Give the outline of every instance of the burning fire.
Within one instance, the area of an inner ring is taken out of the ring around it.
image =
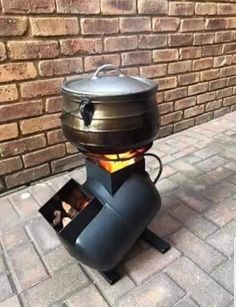
[[[140,149],[134,150],[123,153],[117,154],[111,154],[100,156],[94,157],[96,156],[91,157],[94,161],[94,159],[98,161],[99,165],[104,169],[111,173],[115,172],[121,169],[131,165],[135,163],[139,160],[141,155],[147,150],[146,148],[142,148]]]

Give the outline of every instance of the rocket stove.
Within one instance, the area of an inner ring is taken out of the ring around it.
[[[159,157],[147,152],[150,148],[159,128],[159,114],[156,99],[157,86],[153,81],[142,78],[124,76],[119,69],[110,64],[100,67],[90,79],[77,79],[65,82],[62,87],[64,102],[62,116],[62,126],[65,136],[82,152],[86,155],[86,164],[87,180],[81,185],[72,179],[40,209],[40,212],[53,227],[71,255],[83,263],[99,271],[110,284],[114,284],[120,277],[117,271],[117,266],[128,251],[138,239],[143,239],[164,254],[171,246],[147,228],[149,224],[161,207],[161,199],[155,185],[162,172],[162,164]],[[156,178],[153,182],[145,170],[145,156],[152,156],[156,158],[159,164],[159,170]],[[116,70],[116,75],[99,74],[107,70]]]

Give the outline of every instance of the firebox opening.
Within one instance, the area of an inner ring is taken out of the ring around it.
[[[86,194],[80,185],[72,179],[66,183],[67,184],[54,195],[40,210],[41,214],[47,219],[56,232],[60,232],[64,228],[83,210],[91,203],[92,197]]]

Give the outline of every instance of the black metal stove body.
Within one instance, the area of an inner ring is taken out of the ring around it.
[[[139,161],[118,171],[111,173],[105,170],[90,160],[86,159],[87,180],[82,186],[72,179],[39,210],[55,230],[71,255],[83,263],[98,270],[106,279],[111,285],[120,278],[114,269],[136,241],[140,238],[145,240],[163,253],[170,248],[169,244],[147,229],[147,227],[161,207],[161,198],[154,184],[145,170],[145,160],[143,156]],[[90,203],[72,219],[69,224],[64,227],[58,228],[53,225],[54,212],[58,209],[58,205],[61,201],[58,197],[65,189],[80,188],[86,194],[90,196]]]
[[[83,186],[84,190],[95,197],[103,206],[96,216],[92,219],[90,223],[78,236],[74,246],[80,261],[91,267],[95,268],[100,271],[106,271],[115,267],[143,232],[160,208],[161,204],[160,196],[154,185],[151,181],[148,174],[145,172],[144,159],[132,165],[113,173],[109,173],[92,162],[87,159],[87,180]]]

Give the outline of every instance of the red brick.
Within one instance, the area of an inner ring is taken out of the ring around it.
[[[47,115],[30,119],[27,119],[20,122],[20,127],[22,134],[28,134],[36,132],[54,128],[59,127],[61,123],[58,114],[54,114],[52,115]]]
[[[17,124],[15,123],[12,123],[8,124],[0,125],[0,141],[11,139],[13,139],[17,137],[19,133],[18,130]]]
[[[160,127],[158,134],[159,139],[160,138],[165,137],[173,133],[173,124],[168,125],[163,127]]]
[[[180,31],[182,32],[199,31],[204,30],[205,23],[203,19],[196,19],[192,18],[190,19],[185,19],[181,20],[181,22]]]
[[[21,93],[23,98],[29,98],[40,97],[49,95],[53,95],[60,94],[60,88],[63,81],[63,78],[60,78],[56,79],[40,80],[22,83],[20,87],[21,89]]]
[[[171,123],[177,122],[181,120],[182,118],[182,111],[177,111],[179,112],[175,112],[162,116],[161,117],[161,124],[162,126],[167,125]]]
[[[63,103],[63,99],[60,95],[59,97],[55,97],[46,99],[45,107],[45,111],[48,113],[51,113],[60,112],[62,108]]]
[[[153,34],[155,35],[141,35],[139,38],[138,43],[138,47],[141,49],[146,49],[161,48],[166,46],[167,44],[167,35],[157,34]]]
[[[98,55],[85,57],[84,62],[85,71],[89,71],[97,69],[100,66],[104,64],[111,63],[119,67],[120,65],[120,56],[117,54],[114,54],[110,55]]]
[[[121,68],[122,73],[129,76],[134,76],[139,74],[139,70],[138,67],[129,67],[125,68]]]
[[[234,55],[232,55],[232,63],[235,64],[236,62],[236,54]]]
[[[2,159],[0,161],[0,175],[8,174],[18,170],[22,169],[23,165],[21,160],[20,157],[12,157],[14,158]]]
[[[216,93],[214,92],[207,92],[209,93],[202,94],[197,96],[197,104],[200,104],[214,100],[215,100],[216,96]]]
[[[187,61],[182,61],[174,63],[170,63],[168,66],[168,74],[175,74],[187,72],[191,71],[192,62],[189,60]]]
[[[194,3],[190,2],[170,2],[169,5],[169,15],[182,16],[189,16],[193,15],[194,11]]]
[[[229,44],[225,44],[223,47],[223,54],[235,54],[236,52],[236,43],[227,43]]]
[[[228,42],[232,41],[233,37],[233,35],[232,31],[226,31],[222,32],[216,32],[215,35],[215,42],[217,43]]]
[[[84,0],[69,0],[71,1],[63,0],[56,0],[57,8],[57,12],[59,13],[63,13],[82,14],[96,14],[100,12],[99,0],[88,1]]]
[[[217,92],[217,97],[218,99],[227,97],[232,95],[233,93],[233,88],[231,87],[223,89],[222,89],[218,91]]]
[[[164,114],[173,112],[173,102],[170,102],[166,103],[158,104],[160,114],[162,115]]]
[[[151,21],[150,17],[121,17],[120,20],[120,29],[121,33],[144,32],[152,31],[151,30]]]
[[[63,144],[59,144],[52,147],[48,147],[44,149],[39,150],[28,154],[23,155],[24,166],[27,168],[44,163],[45,162],[50,161],[55,159],[60,158],[64,156],[66,152],[65,149],[65,145]]]
[[[232,18],[227,18],[226,21],[226,28],[229,29],[231,28],[234,29],[236,28],[236,21],[234,17],[230,17]]]
[[[184,109],[194,106],[196,103],[196,97],[187,97],[189,98],[182,99],[175,101],[175,111]]]
[[[209,82],[209,89],[210,91],[215,90],[222,88],[224,88],[226,85],[226,78],[222,78],[224,79],[220,79],[214,80]]]
[[[201,70],[205,69],[210,68],[213,66],[213,58],[202,58],[204,59],[194,60],[193,63],[193,70]]]
[[[165,64],[158,64],[160,65],[156,65],[146,66],[140,67],[140,76],[147,78],[155,78],[165,76],[167,72],[167,65]]]
[[[119,27],[118,18],[101,18],[97,19],[93,18],[82,18],[81,21],[81,28],[82,34],[86,35],[90,35],[109,34],[118,33],[119,29]]]
[[[58,44],[56,41],[27,41],[23,40],[25,41],[9,41],[7,45],[8,46],[9,54],[10,59],[17,60],[30,59],[51,58],[57,57],[59,55],[59,51]]]
[[[0,86],[0,103],[3,102],[9,102],[14,101],[18,99],[18,92],[17,88],[15,84],[10,84],[8,85],[4,85]]]
[[[101,53],[102,51],[102,40],[98,38],[99,39],[91,38],[76,38],[72,39],[60,40],[60,45],[61,53],[64,55],[81,55],[86,54],[90,55],[92,54]]]
[[[184,47],[186,48],[181,48],[180,51],[180,59],[189,59],[200,58],[202,53],[202,51],[201,47]]]
[[[69,154],[73,154],[78,152],[78,149],[70,143],[68,141],[66,144],[66,152]]]
[[[36,135],[25,138],[23,138],[4,143],[1,144],[1,147],[2,157],[7,157],[17,155],[23,153],[27,151],[31,151],[33,150],[42,148],[46,146],[46,139],[43,133],[38,135]]]
[[[196,106],[185,110],[184,113],[184,117],[187,118],[191,117],[204,113],[204,105],[200,105],[202,106]]]
[[[188,120],[183,120],[180,122],[174,124],[174,132],[178,132],[189,128],[194,126],[194,119],[186,119]]]
[[[216,15],[217,13],[217,4],[215,3],[196,3],[195,8],[195,14],[198,15]]]
[[[65,75],[70,74],[81,73],[83,70],[83,66],[82,59],[80,58],[68,58],[64,59],[48,60],[39,62],[39,72],[40,76],[46,77],[47,76]]]
[[[213,44],[213,43],[215,39],[215,34],[213,33],[196,33],[198,34],[194,34],[194,45],[198,45]]]
[[[223,116],[228,113],[230,112],[230,108],[228,107],[224,107],[226,108],[222,108],[218,110],[214,111],[214,118],[217,118]],[[211,120],[213,118],[212,116]]]
[[[230,109],[231,113],[232,112],[236,111],[236,105],[232,105]],[[229,108],[228,106],[227,109]],[[215,112],[217,112],[216,110]],[[221,110],[222,110],[222,109],[221,108]],[[218,111],[219,111],[219,110],[218,109]],[[229,112],[229,111],[228,110],[228,112]]]
[[[157,103],[162,103],[164,100],[164,93],[163,92],[159,92],[159,90],[156,94],[156,99]]]
[[[155,17],[157,18],[153,18],[153,31],[160,32],[175,32],[178,28],[180,23],[180,19],[178,18],[163,18]]]
[[[224,20],[221,16],[221,18],[218,18],[206,19],[206,30],[222,30],[226,27],[226,23],[225,18]]]
[[[232,56],[230,55],[225,55],[223,56],[215,57],[214,60],[214,67],[218,67],[230,65],[232,62]]]
[[[201,83],[189,86],[188,89],[188,94],[190,95],[194,95],[205,92],[208,90],[208,84],[206,81],[205,83]]]
[[[147,64],[151,63],[151,51],[136,51],[132,52],[122,53],[121,57],[122,59],[122,65],[132,65]]]
[[[130,0],[125,1],[121,0],[101,0],[101,13],[104,15],[123,15],[136,14],[136,1]]]
[[[222,46],[220,45],[214,45],[210,46],[203,46],[202,49],[202,56],[216,56],[222,54]]]
[[[236,85],[236,78],[234,75],[233,77],[229,77],[227,81],[227,86],[229,86]]]
[[[18,80],[33,79],[37,77],[37,72],[35,67],[33,63],[27,62],[23,63],[14,63],[4,64],[0,65],[0,82],[5,82]]]
[[[20,36],[24,34],[27,30],[28,26],[28,19],[25,17],[12,17],[0,16],[0,36]]]
[[[2,4],[3,12],[6,13],[18,13],[22,14],[35,13],[51,13],[55,11],[55,4],[53,0],[24,0],[23,2],[18,0],[2,0]]]
[[[166,0],[159,1],[153,0],[138,0],[138,12],[141,14],[155,14],[164,15],[168,14],[168,1]]]
[[[165,92],[165,99],[166,101],[175,100],[182,98],[187,96],[187,87],[182,87],[184,88],[179,88]]]
[[[212,70],[208,70],[201,72],[201,81],[205,81],[212,80],[218,78],[219,78],[220,74],[220,73],[219,69],[210,69]]]
[[[236,14],[236,4],[224,4],[226,3],[220,4],[219,2],[218,7],[218,14],[221,15],[232,15]]]
[[[192,45],[193,41],[193,35],[191,34],[170,34],[169,38],[169,42],[168,45],[171,46],[185,46]]]
[[[0,62],[5,60],[6,58],[6,49],[4,43],[0,42]]]
[[[137,37],[135,36],[121,36],[119,37],[109,37],[104,39],[104,43],[105,51],[107,52],[120,51],[136,49],[137,47],[138,42],[137,41]]]
[[[65,17],[61,18],[53,17],[42,18],[36,17],[34,18],[30,18],[31,27],[33,36],[50,36],[71,35],[77,35],[79,32],[79,28],[78,19],[74,17]]]
[[[206,104],[206,112],[211,111],[218,109],[222,106],[222,100],[217,100],[219,101],[213,101]]]
[[[222,77],[231,76],[235,76],[236,74],[236,65],[232,66],[231,64],[231,66],[222,68],[220,70],[220,76]]]
[[[199,73],[193,72],[195,73],[191,73],[180,75],[178,77],[178,82],[180,86],[185,85],[193,84],[198,82],[200,80],[199,75]]]
[[[176,49],[164,49],[162,50],[154,50],[153,53],[153,61],[156,62],[166,62],[178,60],[178,50]]]
[[[171,89],[176,87],[177,85],[177,79],[174,75],[174,77],[163,78],[159,78],[157,79],[158,89],[161,90]]]
[[[50,174],[50,170],[48,164],[43,164],[43,165],[32,168],[11,174],[6,176],[5,179],[7,187],[8,188],[12,188],[16,186],[23,185],[23,184],[31,182],[47,176]]]
[[[43,102],[40,100],[35,100],[37,101],[23,102],[5,105],[0,106],[0,122],[3,122],[17,119],[22,118],[32,117],[34,116],[41,115],[43,112]]]
[[[213,116],[213,112],[208,112],[210,113],[206,113],[196,117],[195,119],[196,125],[203,124],[201,123],[207,122],[213,119],[214,115]]]
[[[57,173],[69,170],[84,165],[84,158],[82,154],[80,153],[72,155],[62,158],[55,161],[52,161],[51,164],[52,171],[53,173]]]
[[[236,104],[236,96],[232,96],[230,97],[224,98],[223,103],[224,106],[228,106]]]
[[[58,130],[54,130],[47,133],[47,138],[49,146],[50,145],[52,145],[63,142],[66,140],[61,129],[56,129]]]

